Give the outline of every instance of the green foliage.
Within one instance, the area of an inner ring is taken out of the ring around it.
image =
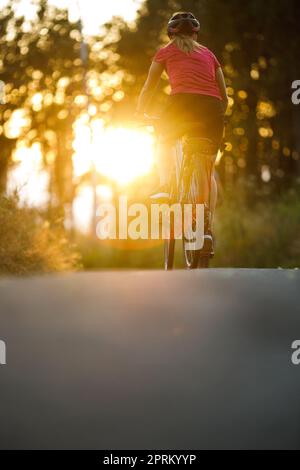
[[[216,219],[216,231],[217,249],[213,265],[217,267],[277,268],[275,267],[291,268],[300,267],[300,206],[299,189],[293,189],[278,197],[257,200],[254,204],[249,204],[245,192],[236,190],[227,195],[222,206],[218,208]]]
[[[222,205],[217,209],[215,222],[216,250],[216,255],[211,264],[212,267],[274,268],[293,268],[300,267],[300,188],[288,190],[282,195],[275,197],[260,197],[256,195],[257,191],[253,190],[253,197],[249,198],[249,192],[244,184],[232,191],[226,193]],[[144,242],[144,249],[120,249],[117,243],[109,243],[82,238],[77,241],[82,257],[83,268],[88,269],[108,268],[113,269],[130,269],[134,268],[145,269],[163,269],[163,246],[151,247],[151,241],[148,249]],[[176,268],[183,268],[183,259],[181,241],[176,241]]]
[[[8,197],[1,196],[0,201],[0,274],[27,275],[37,273],[46,273],[72,270],[79,266],[79,257],[74,247],[67,238],[66,234],[62,226],[61,221],[49,222],[36,210],[24,207],[19,207],[18,196]]]
[[[104,269],[161,269],[163,266],[163,243],[160,243],[157,247],[152,247],[150,242],[148,249],[144,241],[143,243],[143,248],[139,247],[139,243],[136,241],[136,250],[127,247],[125,242],[122,250],[119,243],[112,243],[102,242],[98,240],[87,238],[81,236],[76,241],[80,251],[83,268],[89,270]]]

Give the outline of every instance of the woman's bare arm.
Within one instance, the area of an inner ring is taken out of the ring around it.
[[[163,65],[162,65],[157,62],[152,62],[148,74],[148,76],[140,94],[138,100],[136,111],[139,114],[145,112],[145,109],[155,90],[164,69]]]
[[[220,92],[222,97],[224,107],[224,111],[225,113],[228,105],[228,98],[225,80],[223,72],[221,67],[218,67],[217,71],[216,72],[216,80],[218,84]]]

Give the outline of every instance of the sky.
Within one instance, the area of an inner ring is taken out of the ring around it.
[[[49,2],[57,6],[66,5],[69,9],[71,17],[78,16],[78,10],[83,20],[85,26],[86,32],[91,33],[96,32],[98,27],[102,24],[110,20],[112,16],[121,16],[127,21],[133,21],[135,18],[137,10],[143,0],[49,0]]]
[[[79,12],[84,24],[86,34],[93,34],[97,32],[97,28],[106,22],[110,20],[112,16],[120,16],[129,22],[135,19],[136,12],[143,1],[144,0],[48,0],[49,3],[61,8],[68,7],[70,14],[70,19],[75,20],[78,16]],[[18,8],[19,12],[25,15],[30,15],[32,11],[31,5],[35,0],[15,0],[15,4],[19,4]],[[0,0],[0,8],[4,6],[7,2],[7,0]]]

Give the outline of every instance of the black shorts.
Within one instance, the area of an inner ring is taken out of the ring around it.
[[[161,115],[160,122],[158,128],[158,133],[165,141],[178,139],[182,135],[185,123],[190,122],[197,122],[201,123],[201,129],[199,129],[192,135],[207,138],[212,140],[216,146],[220,146],[222,140],[224,127],[224,113],[221,100],[217,98],[209,96],[197,94],[176,94],[170,96],[168,104],[166,108]]]

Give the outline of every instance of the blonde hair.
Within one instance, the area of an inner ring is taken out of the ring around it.
[[[192,36],[188,35],[186,35],[180,34],[182,35],[177,35],[172,39],[171,43],[175,44],[177,48],[187,54],[198,49],[202,47],[198,42],[194,40]]]

